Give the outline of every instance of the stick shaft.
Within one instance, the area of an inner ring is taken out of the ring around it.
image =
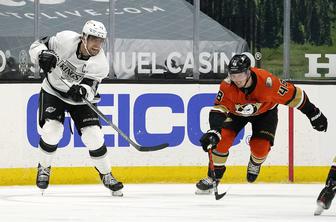
[[[133,141],[121,130],[106,117],[100,110],[85,98],[83,98],[83,100],[93,111],[97,113],[97,115],[101,118],[107,123],[116,131],[126,140],[133,146],[135,147],[139,145],[137,144]]]
[[[220,200],[222,197],[226,195],[226,192],[225,192],[221,194],[218,193],[217,180],[216,178],[214,165],[212,155],[212,149],[210,149],[212,148],[208,149],[209,162],[210,173],[213,180],[212,185],[213,183],[213,187],[216,201],[217,200]]]

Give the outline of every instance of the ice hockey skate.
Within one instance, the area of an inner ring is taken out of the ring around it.
[[[200,195],[205,195],[212,194],[214,189],[213,184],[213,179],[211,177],[207,177],[205,178],[200,180],[196,185],[197,189],[196,188],[195,194]],[[216,181],[217,185],[219,182],[220,181]]]
[[[49,184],[50,176],[50,172],[51,168],[50,166],[45,168],[46,167],[41,166],[40,162],[38,165],[38,169],[37,173],[36,182],[37,187],[41,189],[43,195],[44,192],[47,188]]]
[[[253,183],[257,178],[259,174],[261,166],[261,163],[260,165],[256,165],[252,160],[250,160],[247,168],[247,180],[249,183]]]
[[[116,196],[121,197],[123,196],[123,194],[121,190],[123,187],[123,186],[122,182],[117,181],[112,175],[111,173],[105,174],[103,174],[99,173],[101,179],[105,187],[106,187],[111,190],[111,192],[112,196]]]
[[[321,213],[325,210],[329,209],[332,201],[335,196],[336,190],[336,181],[332,181],[330,180],[327,185],[323,188],[319,195],[317,199],[317,207],[314,213],[315,216],[321,215]]]

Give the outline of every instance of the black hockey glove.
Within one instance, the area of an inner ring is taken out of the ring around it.
[[[326,133],[327,129],[328,123],[327,119],[319,109],[315,107],[313,111],[313,112],[307,114],[308,119],[310,120],[311,124],[315,130],[320,131],[325,131]]]
[[[46,73],[49,73],[51,69],[56,67],[57,61],[57,57],[56,53],[52,50],[44,50],[40,53],[39,58],[39,64],[40,68]]]
[[[83,86],[79,85],[74,85],[76,84],[72,85],[68,92],[67,93],[67,94],[73,101],[78,102],[82,102],[83,98],[85,98],[87,93],[86,89]]]
[[[208,130],[207,133],[203,134],[204,135],[200,138],[200,142],[204,151],[207,152],[208,152],[209,149],[215,149],[217,145],[221,139],[221,133],[216,130]]]

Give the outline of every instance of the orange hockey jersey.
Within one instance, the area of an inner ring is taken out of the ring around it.
[[[252,116],[261,114],[273,108],[278,104],[283,104],[292,107],[299,108],[304,102],[305,98],[303,90],[292,84],[280,79],[269,72],[265,70],[253,67],[250,68],[253,81],[253,83],[248,93],[245,93],[232,82],[228,79],[226,79],[221,82],[219,91],[215,100],[215,104],[212,111],[226,112],[230,112],[236,115],[243,116]]]

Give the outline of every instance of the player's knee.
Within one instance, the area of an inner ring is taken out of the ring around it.
[[[61,139],[63,135],[64,127],[62,123],[56,120],[52,120],[48,119],[45,122],[45,123],[42,128],[42,134],[41,136],[43,141],[48,144],[53,145],[54,145],[58,144]]]
[[[82,134],[82,138],[81,136],[83,142],[89,150],[95,150],[103,146],[104,144],[104,136],[99,126],[89,126],[81,129]]]
[[[252,138],[249,143],[250,145],[252,155],[257,158],[266,158],[270,150],[270,148],[271,146],[269,141],[265,139],[257,138]]]
[[[222,139],[218,144],[216,150],[220,153],[227,153],[230,148],[231,147],[236,136],[236,132],[232,130],[227,129],[223,129],[221,133]]]

